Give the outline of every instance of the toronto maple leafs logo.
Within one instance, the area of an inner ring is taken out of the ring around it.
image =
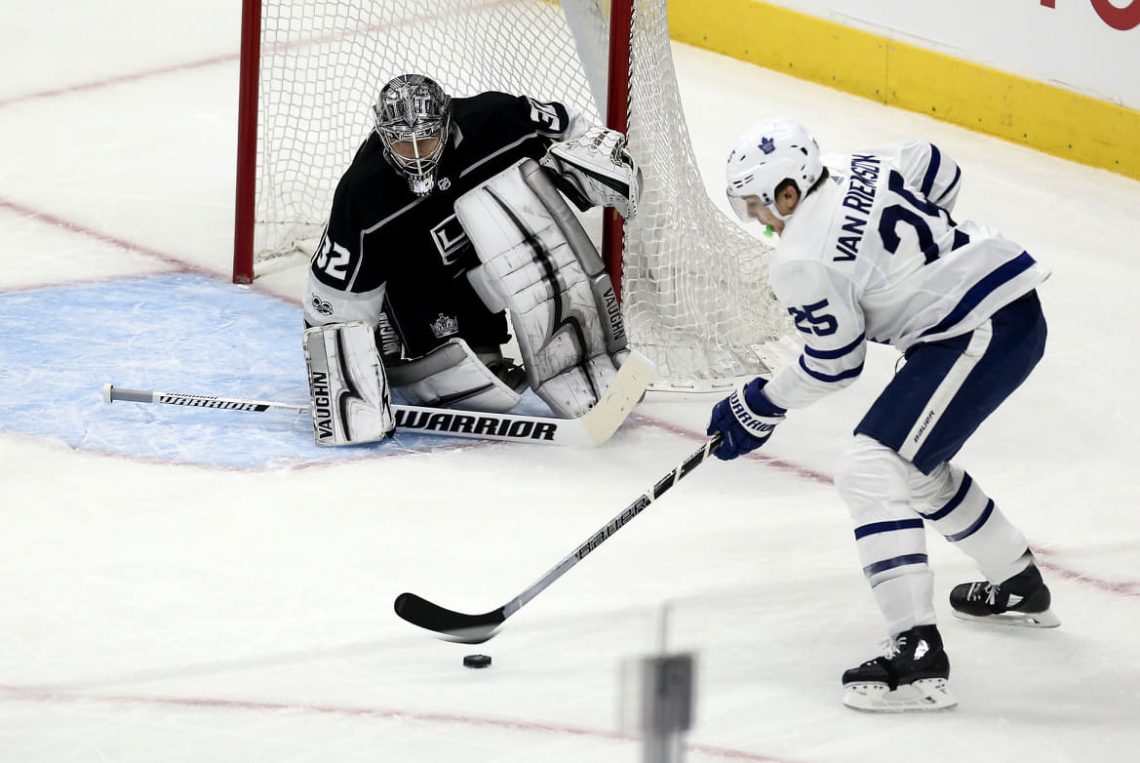
[[[774,139],[768,137],[763,137],[758,147],[767,155],[772,153],[775,149]]]

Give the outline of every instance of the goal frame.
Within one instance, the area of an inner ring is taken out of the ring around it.
[[[239,81],[232,279],[234,284],[250,285],[255,279],[255,245],[258,138],[258,109],[260,78],[262,0],[243,0]],[[630,61],[633,0],[612,0],[610,13],[609,62],[606,116],[607,127],[627,133],[630,83]],[[615,294],[620,302],[624,229],[623,220],[614,209],[604,213],[601,253],[614,286]]]

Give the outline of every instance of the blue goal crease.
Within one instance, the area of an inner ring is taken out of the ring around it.
[[[171,392],[183,392],[304,404],[309,400],[301,340],[302,310],[277,298],[200,275],[180,273],[0,294],[0,321],[9,328],[0,343],[0,431],[53,440],[77,449],[137,457],[152,461],[262,470],[350,460],[385,452],[420,451],[463,443],[462,439],[408,433],[382,443],[340,449],[316,446],[309,417],[286,412],[246,413],[120,402],[109,406],[101,400],[103,384]],[[536,398],[525,403],[529,413],[547,415]]]

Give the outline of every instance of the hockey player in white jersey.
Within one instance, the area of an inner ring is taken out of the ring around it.
[[[818,145],[804,127],[787,119],[760,123],[737,143],[727,161],[728,198],[742,221],[757,220],[780,235],[770,268],[770,284],[806,341],[800,359],[769,380],[756,378],[713,407],[708,433],[724,436],[716,455],[725,461],[763,446],[789,409],[803,407],[850,384],[862,371],[868,341],[894,345],[907,360],[858,424],[834,480],[852,516],[856,549],[890,635],[886,654],[843,673],[844,703],[858,709],[881,711],[940,709],[957,703],[949,686],[949,663],[936,623],[923,524],[928,524],[976,561],[987,580],[955,586],[949,598],[954,614],[964,619],[1045,627],[1060,624],[1050,609],[1050,596],[1024,538],[971,476],[950,462],[974,431],[1032,371],[1044,352],[1046,325],[1035,289],[1049,273],[1017,244],[979,225],[951,217],[962,174],[955,161],[928,142],[853,154],[833,173],[823,166]]]

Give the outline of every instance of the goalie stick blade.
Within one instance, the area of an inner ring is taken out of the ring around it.
[[[638,352],[632,351],[622,364],[611,384],[603,393],[597,405],[583,416],[580,421],[592,444],[599,445],[609,440],[641,400],[657,371],[651,362]]]
[[[408,622],[419,627],[436,632],[448,640],[468,644],[477,644],[485,642],[492,638],[506,618],[503,608],[479,615],[469,615],[445,609],[412,593],[402,593],[395,599],[394,608],[397,615]]]

